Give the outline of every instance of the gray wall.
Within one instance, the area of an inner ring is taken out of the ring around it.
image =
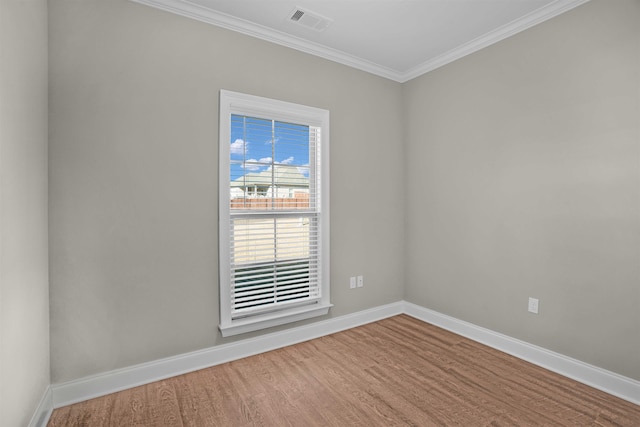
[[[22,426],[28,423],[49,383],[49,340],[47,220],[47,6],[45,0],[20,1],[16,0],[1,0],[0,5],[0,424],[8,426]]]
[[[591,2],[504,41],[407,83],[403,86],[406,116],[407,231],[406,238],[407,270],[405,292],[406,300],[640,380],[640,161],[640,1],[597,1]],[[540,315],[526,313],[528,296],[540,298]]]
[[[50,170],[52,382],[59,382],[228,342],[218,333],[217,234],[218,90],[237,91],[325,108],[331,111],[331,172],[332,316],[343,315],[402,299],[403,267],[403,191],[401,89],[399,84],[299,52],[123,0],[103,1],[58,1],[50,3]],[[348,290],[348,277],[359,274],[366,276],[364,289]]]
[[[50,2],[50,204],[52,381],[60,382],[244,338],[222,339],[218,333],[217,246],[217,154],[218,90],[226,89],[327,108],[332,113],[332,317],[404,299],[620,373],[638,380],[640,244],[639,22],[639,2],[595,0],[541,25],[402,85],[289,49],[123,0]],[[364,274],[365,289],[348,290],[348,276]],[[525,312],[529,295],[541,299],[539,316]]]

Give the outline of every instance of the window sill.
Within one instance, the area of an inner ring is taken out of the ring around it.
[[[320,316],[328,314],[329,309],[334,305],[330,304],[314,304],[314,305],[299,307],[281,312],[271,313],[259,316],[249,318],[234,320],[225,325],[218,325],[223,337],[227,337],[272,327],[288,323]]]

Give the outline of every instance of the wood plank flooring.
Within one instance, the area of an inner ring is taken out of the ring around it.
[[[403,314],[367,325],[270,352],[127,390],[54,410],[48,427],[87,426],[402,426],[640,426],[640,407]]]

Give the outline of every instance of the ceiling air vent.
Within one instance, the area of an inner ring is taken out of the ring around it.
[[[324,17],[314,12],[297,7],[289,14],[289,21],[317,31],[323,31],[332,23],[331,19]]]

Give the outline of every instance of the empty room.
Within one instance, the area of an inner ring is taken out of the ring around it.
[[[640,426],[640,0],[0,0],[0,427],[121,426],[212,426],[565,425]]]

